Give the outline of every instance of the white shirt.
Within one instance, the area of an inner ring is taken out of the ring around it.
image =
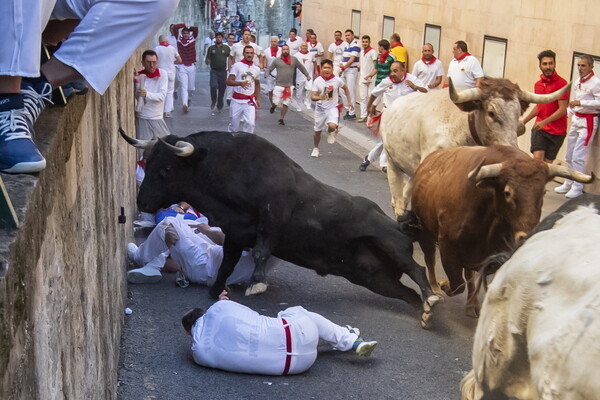
[[[247,45],[240,41],[236,43],[232,46],[230,56],[234,56],[234,62],[237,63],[243,59],[243,50]],[[253,61],[255,65],[259,65],[259,61],[258,56],[260,51],[258,46],[254,43],[250,42],[248,45],[252,46],[254,49],[254,57]]]
[[[314,63],[316,56],[316,52],[309,52],[306,54],[302,54],[300,51],[293,55],[301,62],[306,69],[309,75],[312,79],[314,72]],[[297,74],[296,79],[306,80],[305,76],[301,74]]]
[[[316,106],[316,110],[319,111],[325,110],[333,108],[338,106],[339,101],[339,97],[338,93],[339,89],[344,86],[344,81],[340,78],[336,76],[327,81],[326,81],[320,76],[315,79],[312,87],[312,91],[316,92],[320,95],[322,94],[326,94],[326,99],[317,101]]]
[[[337,43],[331,43],[328,49],[328,52],[333,54],[333,62],[334,66],[338,66],[342,62],[344,49],[347,42],[343,41],[338,45],[335,44]]]
[[[402,96],[416,92],[407,84],[407,81],[411,81],[415,86],[424,87],[424,83],[415,76],[407,72],[406,75],[402,82],[396,83],[391,81],[390,76],[384,79],[372,90],[372,95],[376,97],[383,95],[383,103],[385,107],[390,107],[394,100]]]
[[[321,56],[316,56],[315,61],[316,60],[319,61],[320,59],[324,54],[324,50],[323,46],[320,42],[316,41],[318,42],[314,45],[310,42],[308,42],[308,49],[310,53],[314,52],[315,54],[321,54]]]
[[[154,49],[157,54],[158,60],[158,67],[166,71],[171,74],[176,72],[176,68],[174,63],[179,55],[177,49],[171,45],[167,46],[159,45]]]
[[[296,37],[296,38],[293,42],[289,37],[286,41],[286,44],[289,46],[290,50],[290,55],[293,55],[300,50],[300,47],[303,42],[302,38],[298,37]]]
[[[151,120],[158,120],[163,118],[164,107],[164,103],[166,96],[168,84],[168,72],[159,68],[160,76],[156,78],[148,78],[143,74],[139,74],[140,86],[146,89],[147,94],[145,98],[139,98],[138,101],[143,101],[144,103],[142,110],[138,112],[136,116],[139,118]]]
[[[437,77],[444,75],[444,72],[442,62],[438,59],[434,62],[430,64],[426,64],[420,59],[414,64],[412,74],[422,81],[427,89],[431,90],[428,85],[435,83]],[[432,89],[438,89],[442,86],[440,85]]]
[[[600,78],[594,75],[583,83],[581,83],[581,77],[576,79],[572,87],[573,96],[572,100],[578,100],[581,102],[581,106],[577,106],[572,109],[573,112],[584,114],[596,114],[600,113]]]
[[[251,66],[248,65],[242,62],[237,62],[231,67],[230,75],[235,75],[235,81],[247,81],[251,83],[245,89],[241,86],[233,86],[233,90],[235,93],[239,93],[250,96],[255,94],[255,81],[260,79],[260,70],[255,63]],[[238,100],[243,102],[247,102],[247,100]],[[235,101],[238,99],[232,99]]]
[[[365,54],[364,50],[365,49],[361,50],[360,59],[360,72],[361,82],[365,83],[365,78],[374,70],[374,66],[375,62],[378,58],[378,51],[372,48]]]
[[[264,52],[264,53],[266,60],[266,68],[270,67],[273,61],[281,56],[281,47],[278,46],[277,49],[275,57],[271,55],[271,47],[268,47]]]
[[[456,89],[461,89],[474,88],[476,85],[476,79],[485,77],[480,63],[474,56],[470,55],[458,62],[455,57],[450,63],[448,69],[448,77],[452,78],[452,81]]]

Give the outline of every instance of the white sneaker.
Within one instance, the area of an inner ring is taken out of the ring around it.
[[[336,139],[337,132],[336,131],[329,133],[328,131],[328,136],[327,141],[330,145],[331,144],[335,143]]]
[[[138,246],[134,243],[128,243],[127,247],[127,251],[128,257],[130,260],[135,262],[135,253],[137,252],[138,248]]]
[[[354,350],[357,355],[365,357],[369,357],[377,345],[379,343],[376,341],[364,341],[358,340],[360,341],[355,342],[355,346],[357,342],[358,344]]]
[[[582,189],[578,187],[573,186],[565,195],[565,197],[569,199],[573,199],[578,197],[582,195],[583,193]]]
[[[313,147],[313,150],[311,154],[311,158],[312,157],[316,158],[319,157],[319,149],[315,147],[314,149]]]
[[[127,282],[137,284],[144,283],[156,283],[163,279],[159,269],[154,268],[156,267],[146,265],[144,267],[128,271],[127,274]]]
[[[572,184],[572,183],[565,181],[562,185],[555,188],[554,190],[555,192],[560,194],[564,194],[570,191]]]

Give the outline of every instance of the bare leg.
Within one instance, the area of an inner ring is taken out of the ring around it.
[[[287,112],[288,108],[288,106],[284,104],[283,103],[280,113],[280,119],[283,120]]]
[[[321,137],[321,131],[314,131],[313,135],[313,139],[314,147],[317,148],[318,148],[320,143]]]
[[[21,83],[21,77],[11,76],[6,76],[2,75],[4,76],[0,76],[0,93],[15,94],[20,93]]]
[[[543,150],[537,150],[532,153],[533,158],[537,160],[544,161],[545,157],[545,151]]]
[[[83,78],[81,74],[73,68],[65,64],[54,58],[52,58],[41,66],[41,70],[50,84],[55,88],[74,81]]]

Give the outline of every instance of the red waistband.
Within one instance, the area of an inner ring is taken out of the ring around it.
[[[598,114],[586,114],[575,112],[573,113],[578,117],[587,119],[586,120],[587,130],[587,134],[586,138],[584,142],[584,146],[588,146],[589,142],[591,139],[593,134],[594,122],[594,118]]]
[[[589,116],[594,117],[598,115],[599,114],[587,114],[575,112],[573,113],[578,117],[585,118],[589,118]]]
[[[289,326],[287,322],[284,318],[282,318],[282,322],[284,325],[284,329],[286,337],[286,357],[284,370],[282,375],[288,375],[291,364],[291,357],[292,347],[291,332]]]

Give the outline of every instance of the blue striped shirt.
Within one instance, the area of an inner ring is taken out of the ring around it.
[[[354,61],[350,67],[358,67],[359,63],[359,59],[361,48],[357,39],[356,38],[350,43],[346,43],[343,53],[343,64],[347,63],[349,59],[353,56],[355,57]]]

